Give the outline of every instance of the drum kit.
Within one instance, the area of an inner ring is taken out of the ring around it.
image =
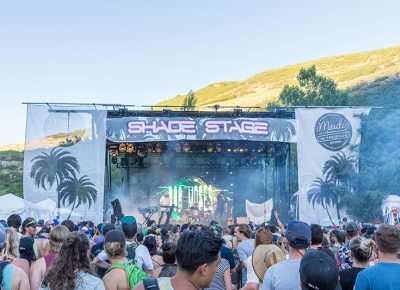
[[[186,222],[184,223],[189,223],[196,224],[194,223],[203,224],[207,224],[211,222],[213,215],[213,213],[211,209],[201,209],[197,206],[193,206],[189,208],[182,211],[181,216],[181,221]]]

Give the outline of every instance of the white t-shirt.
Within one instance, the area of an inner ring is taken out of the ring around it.
[[[169,197],[162,196],[160,199],[160,206],[170,206],[171,204],[171,198]],[[167,208],[165,208],[161,207],[160,210],[161,211],[167,211]]]
[[[246,283],[253,283],[260,284],[259,278],[257,276],[254,270],[252,263],[252,255],[246,259],[247,275],[247,279]]]
[[[144,246],[140,244],[135,250],[135,259],[138,265],[145,270],[151,271],[154,268],[150,254],[147,248],[147,247]],[[104,261],[108,260],[108,258],[106,253],[104,250],[98,254],[98,258],[102,261]],[[127,246],[128,245],[132,243],[129,241],[126,241]]]

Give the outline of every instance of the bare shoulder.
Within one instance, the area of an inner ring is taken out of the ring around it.
[[[126,289],[129,285],[126,284],[126,280],[127,282],[125,271],[121,269],[116,268],[111,270],[103,277],[103,281],[107,290],[119,289],[123,288]]]

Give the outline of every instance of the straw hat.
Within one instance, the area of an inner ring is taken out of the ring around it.
[[[257,246],[254,251],[252,257],[252,264],[254,271],[258,278],[262,281],[266,272],[268,268],[277,263],[285,259],[284,255],[279,247],[273,244],[263,244]]]

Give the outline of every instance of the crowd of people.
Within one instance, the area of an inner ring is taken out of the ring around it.
[[[340,227],[328,228],[299,221],[292,221],[284,225],[276,214],[276,224],[235,224],[223,228],[218,221],[212,221],[208,224],[158,225],[153,219],[141,225],[133,216],[126,216],[116,223],[103,223],[96,225],[90,221],[73,222],[68,219],[60,222],[56,219],[45,221],[29,217],[22,221],[19,215],[14,214],[0,222],[0,289],[45,290],[100,289],[115,290],[129,289],[176,290],[207,289],[213,290],[296,289],[324,290],[347,289],[363,290],[368,289],[400,289],[398,278],[400,271],[400,225],[382,225],[364,227],[360,224],[352,221],[344,224]]]

